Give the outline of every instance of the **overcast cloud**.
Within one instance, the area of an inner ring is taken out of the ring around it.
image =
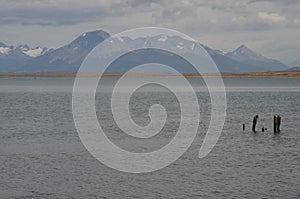
[[[175,29],[191,36],[208,46],[226,51],[231,50],[244,43],[254,50],[267,56],[281,60],[285,62],[290,62],[300,57],[300,13],[300,1],[296,0],[174,0],[85,0],[0,0],[0,41],[13,45],[24,44],[35,46],[58,47],[67,43],[84,32],[92,30],[102,29],[112,34],[131,28],[147,26],[157,26]]]

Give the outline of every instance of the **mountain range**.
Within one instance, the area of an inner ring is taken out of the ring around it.
[[[110,37],[108,33],[101,30],[89,32],[83,34],[68,44],[57,49],[50,49],[38,47],[33,49],[26,45],[21,45],[16,47],[6,45],[0,41],[0,72],[5,73],[11,72],[16,73],[52,72],[76,72],[87,55],[101,42]],[[220,50],[214,49],[202,44],[198,43],[205,48],[214,61],[221,72],[235,73],[246,72],[284,71],[290,69],[290,67],[277,60],[268,58],[253,51],[246,46],[242,45],[231,52],[225,53]],[[126,48],[126,46],[139,46],[148,42],[155,42],[161,45],[168,45],[167,47],[172,49],[179,54],[193,54],[193,47],[196,43],[176,36],[159,35],[151,37],[131,39],[127,37],[123,38],[113,38],[115,45],[107,50],[106,55],[113,55],[118,52],[121,48]],[[150,57],[161,57],[161,59],[165,59],[165,63],[169,63],[167,59],[171,59],[170,55],[164,55],[159,51],[153,50],[140,52],[122,60],[122,62],[110,72],[125,72],[128,66],[136,63],[136,59],[148,60],[151,61]],[[184,62],[175,63],[176,67],[183,73],[188,74],[196,72],[186,67]]]

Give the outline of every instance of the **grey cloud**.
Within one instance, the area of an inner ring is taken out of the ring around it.
[[[247,1],[243,0],[234,0],[226,1],[214,0],[210,0],[212,1],[207,1],[206,4],[208,6],[212,9],[217,10],[231,10],[240,9],[244,8],[247,3]]]
[[[263,2],[267,2],[279,4],[283,5],[298,4],[300,3],[300,1],[298,0],[251,0],[247,3],[252,4],[250,3]]]
[[[97,18],[111,16],[115,14],[121,14],[125,12],[124,5],[115,5],[111,3],[106,4],[104,3],[97,3],[97,1],[65,1],[67,0],[59,1],[51,1],[47,0],[43,1],[33,0],[25,0],[21,1],[11,0],[0,0],[1,7],[0,8],[0,23],[4,24],[9,23],[13,23],[27,25],[54,25],[52,26],[79,24],[77,23],[88,22]]]
[[[241,30],[239,31],[246,30],[258,31],[263,30],[272,30],[276,29],[287,28],[294,25],[294,23],[288,20],[286,16],[273,12],[259,12],[255,13],[250,14],[252,15],[242,16],[237,16],[232,18],[229,27],[233,29],[234,30]]]
[[[172,8],[172,4],[175,4],[167,0],[126,0],[128,1],[120,0],[88,0],[84,1],[80,0],[24,0],[20,1],[16,0],[0,0],[0,24],[15,24],[30,25],[55,26],[72,25],[94,21],[101,21],[108,18],[115,17],[125,17],[129,15],[151,11],[153,12],[156,17],[155,12],[162,10],[164,6]]]
[[[140,6],[149,5],[153,3],[160,3],[163,1],[161,0],[130,0],[132,1],[128,1],[126,2],[132,6],[132,7],[136,7]]]

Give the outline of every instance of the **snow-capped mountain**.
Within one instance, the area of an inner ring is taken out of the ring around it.
[[[246,46],[244,45],[242,45],[235,50],[226,54],[226,56],[236,61],[243,63],[248,64],[259,67],[264,68],[262,69],[266,71],[271,70],[277,71],[278,70],[284,70],[289,68],[289,67],[280,62],[280,61],[268,58],[254,52]]]
[[[61,71],[72,72],[77,71],[80,65],[84,59],[93,48],[111,35],[103,31],[93,31],[89,32],[83,34],[74,40],[70,43],[62,47],[47,53],[36,58],[36,62],[34,65],[36,66],[36,70],[43,71]]]
[[[13,46],[9,46],[1,42],[0,45],[0,72],[17,72],[21,70],[26,70],[26,66],[31,64],[33,62],[33,58],[29,56],[22,52],[23,51]]]
[[[27,45],[20,45],[16,47],[12,46],[8,46],[2,42],[0,42],[0,53],[2,56],[12,54],[16,51],[22,52],[24,54],[30,57],[34,57],[34,58],[45,54],[53,50],[53,49],[42,48],[42,47],[31,48]]]
[[[108,33],[100,30],[84,33],[70,43],[60,48],[54,50],[40,47],[35,48],[31,48],[26,45],[21,45],[17,47],[8,46],[0,42],[0,72],[32,72],[49,71],[76,72],[84,59],[94,47],[106,39],[109,38],[112,44],[109,48],[102,52],[101,57],[108,58],[125,49],[131,49],[136,46],[141,46],[150,47],[154,45],[163,46],[173,50],[176,54],[183,55],[188,54],[194,56],[198,56],[195,52],[195,46],[200,45],[207,51],[215,62],[221,72],[251,72],[274,71],[280,71],[288,69],[289,67],[276,60],[267,58],[254,52],[244,45],[231,52],[227,53],[217,49],[212,49],[205,45],[176,36],[159,35],[151,37],[131,39],[127,37],[117,38],[110,38]],[[139,64],[139,60],[146,62],[152,59],[158,59],[166,64],[174,65],[175,68],[186,74],[196,72],[187,66],[188,65],[183,59],[173,63],[174,58],[174,54],[163,52],[159,50],[151,49],[144,51],[136,52],[122,59],[122,62],[116,63],[116,67],[111,72],[125,72],[129,66]]]
[[[243,61],[252,60],[263,61],[267,62],[271,60],[269,59],[264,57],[264,56],[257,54],[250,49],[246,46],[244,45],[242,45],[235,50],[231,52],[225,54],[229,57],[235,60],[243,62]]]
[[[11,50],[12,50],[12,46],[8,46],[3,43],[4,42],[0,42],[0,56],[3,55],[1,56],[8,55]]]
[[[10,46],[7,45],[2,42],[0,42],[0,72],[23,72],[30,71],[32,67],[35,62],[35,58],[48,53],[52,51],[54,49],[41,48],[43,47],[30,48],[28,45]]]
[[[37,58],[35,57],[37,57],[45,54],[52,51],[53,49],[42,48],[42,47],[31,48],[27,45],[20,45],[15,48],[17,50],[23,51],[22,52],[25,54],[31,57]]]

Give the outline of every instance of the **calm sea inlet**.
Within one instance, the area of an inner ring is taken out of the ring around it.
[[[1,78],[0,83],[0,198],[163,198],[300,198],[300,79],[224,79],[227,93],[227,114],[225,124],[221,135],[216,145],[208,156],[202,159],[198,158],[199,150],[207,129],[210,118],[210,99],[204,83],[198,79],[190,79],[191,83],[196,91],[199,102],[201,118],[197,135],[193,143],[184,155],[172,164],[162,170],[143,174],[131,174],[117,171],[106,166],[92,157],[80,141],[72,116],[72,89],[74,78],[13,78],[7,79]],[[110,97],[109,92],[98,92],[96,96],[96,107],[98,119],[109,138],[117,145],[129,151],[138,152],[148,152],[162,147],[172,139],[178,128],[180,120],[180,107],[174,95],[168,91],[155,85],[151,85],[139,89],[132,97],[130,103],[132,119],[139,125],[147,125],[150,121],[148,113],[149,107],[154,104],[159,103],[164,106],[168,113],[168,117],[165,126],[160,133],[149,139],[133,139],[121,131],[115,123],[110,112]],[[273,114],[280,114],[282,118],[281,134],[275,136],[273,132]],[[252,117],[257,114],[260,116],[256,134],[251,132]],[[105,78],[102,83],[104,88],[116,80],[112,78]],[[246,123],[246,131],[242,130],[242,123]],[[260,130],[264,125],[268,130],[264,132]],[[176,77],[169,80],[176,82]]]

